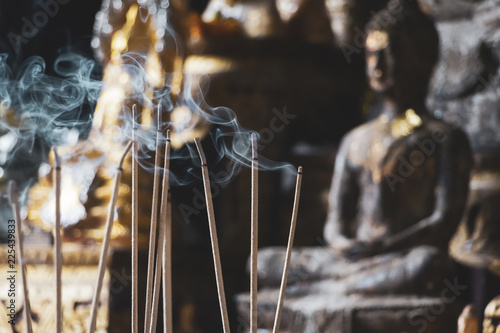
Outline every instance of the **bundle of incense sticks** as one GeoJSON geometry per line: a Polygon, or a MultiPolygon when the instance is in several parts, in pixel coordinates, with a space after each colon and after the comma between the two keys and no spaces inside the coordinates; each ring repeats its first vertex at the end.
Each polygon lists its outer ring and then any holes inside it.
{"type": "Polygon", "coordinates": [[[152,298],[152,310],[150,314],[146,314],[150,317],[149,329],[145,332],[156,333],[160,288],[160,279],[163,285],[163,310],[164,332],[173,333],[172,318],[171,263],[171,207],[169,203],[170,198],[169,191],[170,186],[169,182],[170,178],[170,153],[171,149],[170,132],[167,130],[167,138],[165,147],[164,168],[164,172],[162,188],[160,211],[160,231],[158,239],[158,243],[154,281],[154,286],[152,298]]]}
{"type": "MultiPolygon", "coordinates": [[[[170,180],[170,134],[168,130],[165,147],[164,172],[162,187],[158,244],[155,249],[160,175],[161,174],[159,150],[161,143],[161,114],[158,108],[158,131],[156,141],[155,172],[154,177],[148,266],[146,307],[144,332],[152,333],[156,332],[160,287],[160,278],[163,291],[163,311],[164,332],[173,333],[172,318],[172,261],[171,252],[172,234],[170,180]],[[156,267],[154,261],[154,253],[156,249],[156,267]]],[[[127,146],[118,165],[106,223],[98,270],[98,275],[92,303],[88,333],[95,333],[100,299],[108,256],[115,210],[123,170],[122,166],[128,153],[132,148],[132,205],[133,209],[132,220],[132,328],[132,332],[138,332],[137,265],[137,183],[138,179],[137,146],[134,127],[131,141],[127,146]]],[[[224,333],[230,333],[229,322],[216,225],[207,162],[200,139],[196,137],[195,142],[200,157],[215,271],[222,323],[224,333]]],[[[256,134],[251,137],[252,174],[251,229],[251,280],[250,284],[251,296],[250,316],[252,333],[257,333],[257,264],[258,242],[258,159],[256,134]]],[[[58,333],[62,332],[62,285],[61,278],[62,264],[60,207],[61,187],[61,173],[60,160],[56,149],[54,149],[56,163],[54,184],[56,199],[55,247],[54,251],[56,272],[56,316],[56,328],[58,333]]],[[[273,332],[278,333],[281,317],[295,232],[302,179],[302,166],[298,170],[290,231],[273,332]]],[[[26,307],[26,325],[28,333],[32,333],[30,301],[24,263],[20,212],[15,183],[10,183],[10,200],[16,220],[16,236],[18,242],[23,288],[23,296],[26,307]]],[[[136,110],[134,105],[134,120],[136,110]]]]}
{"type": "MultiPolygon", "coordinates": [[[[211,240],[217,287],[223,328],[224,333],[230,332],[222,271],[219,248],[213,205],[207,162],[199,137],[194,139],[200,156],[205,195],[211,240]]],[[[257,143],[256,134],[251,135],[252,169],[252,181],[251,226],[251,283],[250,292],[251,296],[250,307],[250,333],[256,333],[257,331],[257,265],[258,241],[258,164],[257,143]]],[[[302,167],[298,168],[293,210],[286,255],[275,319],[273,333],[278,333],[284,300],[295,231],[298,212],[302,179],[302,167]]]]}
{"type": "MultiPolygon", "coordinates": [[[[156,143],[155,170],[151,219],[151,229],[149,249],[147,280],[146,311],[145,315],[144,332],[156,332],[160,285],[163,287],[163,309],[164,332],[173,333],[172,320],[171,261],[171,210],[169,185],[170,145],[170,132],[168,131],[165,145],[164,174],[162,186],[160,213],[160,231],[158,237],[158,247],[155,247],[156,239],[156,229],[158,222],[158,199],[161,169],[159,149],[161,145],[161,111],[158,107],[158,123],[156,143]],[[156,249],[156,268],[154,261],[154,253],[156,249]]],[[[99,301],[106,266],[115,208],[122,171],[122,165],[129,150],[132,149],[132,252],[132,332],[138,329],[138,307],[137,290],[138,274],[137,249],[138,219],[137,215],[138,209],[138,174],[136,132],[137,128],[134,126],[132,138],[120,162],[115,179],[114,190],[112,194],[99,265],[98,278],[92,305],[91,319],[88,332],[91,333],[95,332],[99,301]]],[[[133,118],[136,119],[136,105],[133,109],[133,118]]]]}

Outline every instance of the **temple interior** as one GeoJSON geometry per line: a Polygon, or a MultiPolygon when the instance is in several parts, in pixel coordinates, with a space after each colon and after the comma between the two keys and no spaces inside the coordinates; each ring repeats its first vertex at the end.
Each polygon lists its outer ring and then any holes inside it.
{"type": "Polygon", "coordinates": [[[21,0],[0,2],[0,302],[0,333],[49,332],[280,333],[500,333],[500,0],[21,0]]]}

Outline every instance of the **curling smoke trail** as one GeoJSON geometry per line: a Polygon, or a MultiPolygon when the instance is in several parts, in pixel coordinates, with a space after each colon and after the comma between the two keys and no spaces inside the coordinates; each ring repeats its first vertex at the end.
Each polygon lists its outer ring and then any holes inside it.
{"type": "MultiPolygon", "coordinates": [[[[211,179],[212,183],[232,181],[242,167],[251,167],[250,137],[254,131],[246,129],[239,123],[235,111],[225,107],[210,107],[204,99],[203,89],[184,73],[172,72],[167,70],[181,70],[165,64],[161,57],[162,52],[174,57],[182,57],[182,45],[167,17],[168,2],[163,1],[157,8],[145,14],[142,6],[151,6],[152,1],[147,0],[141,5],[128,5],[126,21],[122,26],[92,41],[94,48],[107,49],[103,42],[107,40],[111,47],[109,54],[100,54],[106,66],[103,80],[95,79],[96,65],[94,61],[73,53],[67,53],[60,56],[55,64],[55,70],[59,77],[53,77],[45,74],[45,64],[42,58],[34,57],[27,60],[18,73],[13,73],[7,65],[6,55],[0,55],[0,167],[6,168],[19,156],[33,154],[42,147],[42,155],[47,154],[50,147],[58,146],[63,159],[63,193],[73,192],[67,197],[69,210],[61,216],[63,226],[71,225],[84,218],[85,213],[82,209],[98,169],[105,167],[111,180],[117,152],[130,138],[131,128],[137,127],[136,138],[141,148],[137,159],[142,168],[152,173],[154,169],[152,160],[156,146],[156,131],[158,127],[171,129],[173,142],[177,139],[179,148],[172,151],[172,160],[197,161],[197,154],[193,144],[188,143],[196,136],[206,135],[208,131],[207,124],[213,129],[207,134],[215,149],[215,155],[211,161],[211,169],[223,164],[228,172],[220,179],[211,179]],[[137,28],[156,33],[151,37],[152,45],[144,52],[134,51],[129,45],[137,28]],[[160,104],[165,111],[164,124],[154,124],[147,110],[154,110],[160,104]],[[173,97],[174,84],[179,74],[183,79],[178,94],[173,97]],[[142,113],[137,119],[132,119],[132,104],[137,104],[142,113]],[[91,115],[86,109],[89,105],[95,112],[91,115]],[[174,49],[174,54],[165,51],[174,49]],[[163,75],[152,75],[158,71],[163,75]]],[[[195,161],[182,170],[172,170],[171,175],[172,186],[185,186],[200,180],[200,169],[195,161]]],[[[278,163],[260,157],[260,171],[281,170],[288,171],[291,176],[295,174],[295,168],[287,163],[278,163]]],[[[45,193],[39,197],[49,197],[49,201],[37,205],[42,208],[41,217],[45,222],[54,223],[51,211],[53,194],[45,193]]],[[[111,26],[102,12],[97,17],[96,27],[97,31],[105,31],[111,26]]]]}
{"type": "MultiPolygon", "coordinates": [[[[8,156],[3,162],[13,158],[18,150],[31,154],[36,140],[41,140],[48,146],[72,146],[76,148],[78,141],[88,135],[93,119],[83,114],[83,107],[85,103],[96,105],[100,92],[107,87],[100,81],[92,80],[92,72],[95,66],[94,62],[74,54],[67,54],[60,57],[56,64],[56,69],[63,78],[51,77],[44,73],[45,64],[40,57],[31,58],[25,63],[21,72],[17,77],[13,77],[6,63],[6,55],[0,56],[0,72],[1,120],[2,138],[11,137],[14,144],[2,146],[2,152],[8,156]]],[[[168,87],[155,93],[160,97],[158,102],[166,106],[167,110],[171,111],[175,108],[186,107],[194,114],[203,118],[216,129],[209,135],[216,148],[218,161],[227,158],[231,162],[233,172],[226,178],[219,181],[229,181],[238,167],[244,166],[248,167],[251,163],[250,148],[249,144],[252,131],[246,129],[239,123],[235,111],[225,107],[212,108],[206,104],[200,87],[196,87],[191,78],[186,78],[182,96],[174,107],[167,95],[168,87]]],[[[122,126],[110,125],[111,129],[117,132],[119,140],[125,142],[134,125],[139,125],[138,140],[143,148],[141,163],[145,168],[153,170],[147,159],[151,155],[155,146],[155,131],[151,128],[146,128],[137,120],[132,119],[125,106],[122,114],[119,118],[122,126]]],[[[144,105],[153,106],[155,101],[144,99],[145,96],[138,96],[146,83],[140,79],[145,72],[138,61],[127,66],[132,75],[135,94],[129,98],[133,100],[142,99],[144,105]]],[[[173,159],[196,158],[196,152],[192,145],[175,151],[173,159]]],[[[286,163],[278,163],[263,159],[262,170],[290,169],[290,165],[286,163]]],[[[186,185],[194,180],[189,176],[177,173],[174,185],[186,185]]],[[[171,128],[177,132],[186,131],[188,127],[180,127],[174,123],[167,122],[162,125],[171,128]]],[[[133,55],[126,54],[127,59],[133,55]]]]}

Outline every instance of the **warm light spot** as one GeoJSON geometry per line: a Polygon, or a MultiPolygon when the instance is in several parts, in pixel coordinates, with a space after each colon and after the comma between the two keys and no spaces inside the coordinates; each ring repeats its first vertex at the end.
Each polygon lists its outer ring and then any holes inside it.
{"type": "Polygon", "coordinates": [[[287,21],[291,19],[297,12],[299,8],[299,1],[297,0],[277,0],[276,5],[279,13],[282,20],[287,21]]]}
{"type": "Polygon", "coordinates": [[[379,51],[386,48],[389,44],[389,36],[387,32],[383,31],[372,31],[368,36],[366,40],[366,46],[368,50],[374,52],[379,51]]]}
{"type": "Polygon", "coordinates": [[[421,126],[422,122],[422,119],[416,113],[413,109],[410,109],[405,112],[405,114],[406,118],[411,125],[415,127],[420,126],[421,126]]]}
{"type": "Polygon", "coordinates": [[[93,126],[97,129],[103,129],[111,125],[115,124],[122,106],[122,104],[126,96],[126,89],[119,85],[109,86],[104,90],[102,92],[98,102],[94,116],[94,121],[93,126]]]}
{"type": "Polygon", "coordinates": [[[130,77],[128,73],[124,72],[123,72],[119,74],[119,78],[118,80],[119,84],[123,85],[127,85],[125,84],[129,83],[130,77]]]}
{"type": "Polygon", "coordinates": [[[136,5],[132,5],[126,15],[127,19],[126,25],[130,27],[131,26],[132,26],[137,16],[138,8],[138,6],[136,5]]]}
{"type": "MultiPolygon", "coordinates": [[[[73,181],[70,175],[67,174],[62,177],[60,206],[61,210],[61,225],[64,227],[76,224],[86,216],[85,209],[79,198],[80,192],[80,186],[73,183],[73,181]]],[[[52,193],[48,201],[42,206],[41,217],[43,222],[51,226],[55,224],[56,213],[55,210],[55,194],[52,193]]]]}
{"type": "Polygon", "coordinates": [[[5,164],[7,161],[11,153],[18,141],[18,136],[13,132],[8,132],[7,134],[0,136],[0,164],[5,164]]]}
{"type": "MultiPolygon", "coordinates": [[[[122,225],[115,220],[112,227],[111,235],[111,239],[115,239],[119,237],[124,236],[128,234],[128,230],[122,225]]],[[[102,240],[104,237],[104,230],[102,229],[91,229],[87,231],[86,230],[85,236],[86,238],[102,240]]]]}
{"type": "Polygon", "coordinates": [[[129,194],[131,191],[131,189],[129,185],[125,184],[120,184],[119,191],[120,193],[126,195],[124,194],[129,194]]]}
{"type": "Polygon", "coordinates": [[[246,35],[251,38],[261,38],[266,37],[271,29],[273,24],[272,17],[268,15],[263,15],[263,9],[258,6],[250,6],[246,8],[245,18],[242,22],[242,27],[246,35]]]}
{"type": "Polygon", "coordinates": [[[200,115],[193,113],[187,106],[178,107],[173,110],[171,116],[173,131],[171,135],[172,148],[180,148],[187,142],[193,142],[196,137],[203,138],[208,133],[209,125],[200,115]]]}
{"type": "Polygon", "coordinates": [[[164,75],[162,71],[162,66],[158,54],[154,51],[150,51],[148,55],[147,61],[145,66],[146,72],[146,78],[148,83],[153,86],[158,87],[162,86],[164,82],[164,75]]]}
{"type": "Polygon", "coordinates": [[[191,56],[186,59],[184,68],[185,72],[191,74],[209,74],[218,73],[226,71],[230,71],[234,66],[233,62],[229,59],[218,57],[195,56],[191,56]]]}
{"type": "Polygon", "coordinates": [[[49,173],[52,169],[51,165],[47,163],[42,163],[39,168],[38,172],[38,176],[41,178],[44,177],[49,174],[49,173]]]}
{"type": "Polygon", "coordinates": [[[193,115],[193,114],[189,109],[188,107],[178,107],[173,110],[171,116],[171,120],[174,126],[179,129],[182,130],[187,128],[193,115]]]}
{"type": "Polygon", "coordinates": [[[115,33],[111,44],[112,49],[121,52],[126,50],[127,46],[127,40],[123,32],[124,31],[119,31],[115,33]]]}
{"type": "Polygon", "coordinates": [[[409,109],[401,116],[393,120],[392,123],[391,130],[394,137],[399,138],[406,136],[414,132],[414,129],[422,125],[422,119],[418,115],[413,109],[409,109]]]}
{"type": "Polygon", "coordinates": [[[183,78],[183,70],[182,72],[183,64],[183,58],[181,57],[176,57],[174,64],[174,71],[173,78],[171,84],[171,92],[174,96],[178,96],[180,93],[182,88],[183,78]]]}
{"type": "Polygon", "coordinates": [[[116,221],[116,219],[115,218],[115,222],[113,225],[111,236],[112,239],[122,236],[126,235],[128,232],[127,228],[126,228],[121,224],[116,221]]]}

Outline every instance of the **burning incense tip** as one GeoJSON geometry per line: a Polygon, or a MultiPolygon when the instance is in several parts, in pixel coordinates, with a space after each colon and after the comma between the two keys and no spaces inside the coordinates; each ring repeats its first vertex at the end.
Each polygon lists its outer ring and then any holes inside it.
{"type": "Polygon", "coordinates": [[[57,151],[57,149],[58,148],[54,147],[51,149],[53,150],[55,159],[56,167],[57,170],[60,170],[61,166],[61,163],[59,155],[57,151]]]}
{"type": "Polygon", "coordinates": [[[138,128],[137,121],[136,123],[137,113],[137,106],[135,103],[132,108],[132,113],[133,131],[136,131],[138,128]]]}
{"type": "Polygon", "coordinates": [[[167,130],[166,139],[166,140],[170,142],[171,138],[170,140],[170,130],[167,130]]]}
{"type": "Polygon", "coordinates": [[[133,141],[130,141],[128,144],[120,161],[118,167],[119,170],[122,170],[123,164],[125,159],[133,144],[133,141]]]}
{"type": "Polygon", "coordinates": [[[157,108],[157,129],[160,133],[161,130],[162,124],[162,116],[161,105],[159,104],[157,108]]]}
{"type": "Polygon", "coordinates": [[[200,138],[198,137],[195,138],[195,143],[200,156],[202,166],[207,166],[206,158],[202,147],[200,138]]]}
{"type": "Polygon", "coordinates": [[[9,204],[12,205],[17,201],[16,199],[18,195],[17,187],[15,182],[11,180],[9,183],[9,204]]]}
{"type": "Polygon", "coordinates": [[[302,174],[303,172],[303,168],[301,165],[298,169],[298,174],[302,174]]]}
{"type": "Polygon", "coordinates": [[[252,153],[252,159],[254,160],[258,160],[258,156],[257,147],[258,149],[257,142],[257,135],[254,133],[251,134],[252,153]]]}

